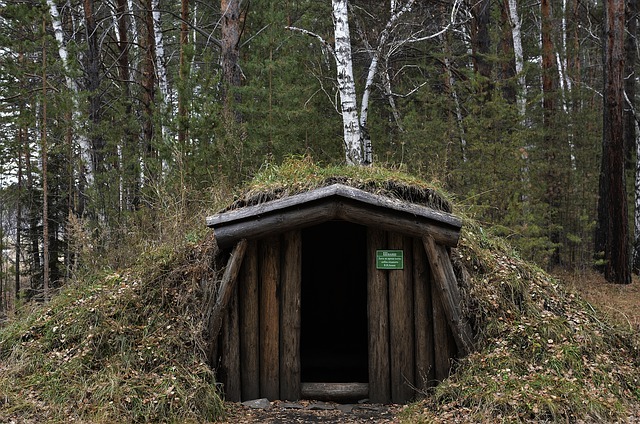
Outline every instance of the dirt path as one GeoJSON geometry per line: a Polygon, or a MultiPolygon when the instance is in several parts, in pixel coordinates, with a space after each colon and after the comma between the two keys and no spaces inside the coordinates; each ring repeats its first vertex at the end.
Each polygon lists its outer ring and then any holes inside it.
{"type": "Polygon", "coordinates": [[[402,409],[402,405],[358,404],[350,404],[346,405],[328,402],[311,401],[289,402],[276,401],[270,403],[268,407],[262,408],[254,408],[236,403],[227,404],[228,414],[223,424],[261,423],[283,424],[298,423],[349,424],[374,423],[399,423],[397,416],[398,412],[402,409]]]}

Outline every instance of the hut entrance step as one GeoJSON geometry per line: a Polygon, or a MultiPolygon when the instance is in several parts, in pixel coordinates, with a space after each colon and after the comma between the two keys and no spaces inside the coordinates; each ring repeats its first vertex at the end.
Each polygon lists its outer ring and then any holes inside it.
{"type": "Polygon", "coordinates": [[[302,275],[301,304],[301,381],[332,383],[368,382],[368,349],[367,286],[366,227],[342,221],[330,221],[302,231],[302,275]]]}
{"type": "Polygon", "coordinates": [[[303,399],[307,399],[345,403],[356,402],[368,398],[369,388],[369,383],[322,383],[318,382],[308,383],[301,383],[301,393],[303,399]]]}

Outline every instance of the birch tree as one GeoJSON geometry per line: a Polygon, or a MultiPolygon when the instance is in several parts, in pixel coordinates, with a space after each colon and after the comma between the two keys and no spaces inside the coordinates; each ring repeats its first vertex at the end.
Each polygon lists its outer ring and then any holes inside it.
{"type": "MultiPolygon", "coordinates": [[[[385,63],[391,55],[409,44],[427,41],[438,37],[451,26],[460,4],[460,0],[455,0],[452,5],[451,22],[442,30],[434,34],[413,33],[391,43],[390,39],[404,15],[411,11],[416,0],[407,0],[402,4],[398,1],[390,1],[390,17],[378,35],[375,46],[367,46],[370,58],[359,109],[353,70],[353,56],[351,46],[351,35],[349,21],[349,7],[348,0],[332,0],[332,15],[334,27],[334,45],[330,44],[319,35],[305,29],[289,26],[288,28],[319,39],[335,60],[337,89],[339,94],[340,107],[339,111],[342,117],[343,137],[345,160],[349,165],[371,165],[373,161],[373,150],[368,128],[368,120],[371,94],[376,78],[381,76],[384,86],[389,87],[390,82],[384,76],[386,69],[381,70],[381,63],[385,63]]],[[[390,88],[384,90],[392,94],[390,88]]]]}
{"type": "Polygon", "coordinates": [[[522,118],[524,118],[526,111],[526,100],[527,90],[524,72],[524,57],[522,41],[521,22],[517,6],[517,0],[508,0],[509,17],[512,30],[513,47],[514,53],[516,72],[518,82],[517,101],[518,110],[522,118]]]}
{"type": "MultiPolygon", "coordinates": [[[[347,0],[332,0],[332,9],[334,25],[335,55],[338,88],[340,96],[340,102],[343,124],[343,131],[345,154],[345,159],[348,164],[353,165],[366,163],[364,159],[362,133],[358,116],[355,82],[353,75],[353,68],[347,0]]],[[[363,95],[363,105],[365,100],[363,95]]]]}
{"type": "MultiPolygon", "coordinates": [[[[71,72],[69,64],[69,54],[66,45],[62,24],[57,6],[54,0],[46,0],[48,5],[55,38],[58,46],[58,53],[64,67],[65,77],[67,88],[71,93],[73,106],[72,116],[73,122],[68,125],[82,121],[81,114],[78,102],[78,96],[79,90],[77,82],[71,76],[71,72]]],[[[93,182],[94,178],[93,174],[94,164],[91,155],[91,149],[87,137],[79,133],[77,137],[81,160],[81,178],[85,179],[90,186],[93,182]]]]}

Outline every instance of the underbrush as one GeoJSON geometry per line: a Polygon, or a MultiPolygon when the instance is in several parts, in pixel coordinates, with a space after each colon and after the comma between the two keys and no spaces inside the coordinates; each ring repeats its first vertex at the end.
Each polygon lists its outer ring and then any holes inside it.
{"type": "Polygon", "coordinates": [[[178,248],[160,248],[150,251],[138,260],[138,264],[125,272],[103,271],[90,278],[74,281],[48,303],[36,307],[0,331],[0,422],[31,420],[42,422],[200,422],[214,419],[222,414],[222,405],[212,372],[206,361],[202,308],[203,287],[215,278],[212,262],[215,248],[211,237],[198,244],[185,243],[178,248]]]}

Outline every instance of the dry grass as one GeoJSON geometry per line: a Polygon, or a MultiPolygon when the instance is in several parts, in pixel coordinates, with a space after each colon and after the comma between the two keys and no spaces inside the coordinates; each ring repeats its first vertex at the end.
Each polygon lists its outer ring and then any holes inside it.
{"type": "Polygon", "coordinates": [[[557,272],[558,278],[565,282],[567,286],[581,295],[584,299],[595,307],[610,320],[634,332],[640,332],[640,278],[634,276],[632,283],[628,285],[612,284],[606,281],[602,274],[593,271],[572,273],[566,272],[557,272]]]}

